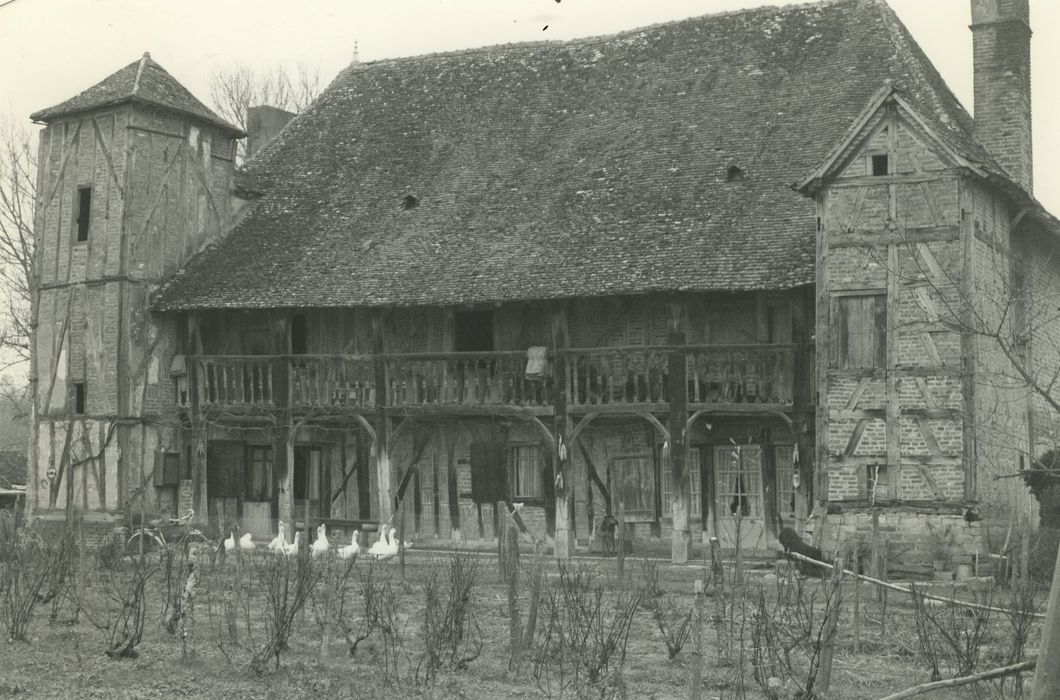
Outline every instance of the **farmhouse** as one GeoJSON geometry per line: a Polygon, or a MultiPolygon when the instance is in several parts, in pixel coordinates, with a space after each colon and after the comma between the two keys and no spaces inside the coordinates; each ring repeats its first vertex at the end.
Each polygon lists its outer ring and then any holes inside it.
{"type": "Polygon", "coordinates": [[[1036,506],[1019,479],[994,479],[1026,467],[1049,443],[1054,415],[1011,367],[1019,360],[1032,378],[1055,367],[1060,326],[1042,321],[1034,302],[1060,290],[1059,224],[1032,195],[1028,0],[972,0],[976,118],[966,112],[885,0],[829,0],[686,19],[606,37],[513,45],[349,65],[309,108],[286,123],[277,110],[256,111],[249,162],[236,164],[238,129],[218,117],[147,54],[74,98],[31,115],[41,123],[34,381],[37,437],[31,457],[30,506],[37,519],[61,519],[71,503],[102,523],[129,510],[194,512],[204,526],[237,523],[258,537],[323,521],[348,528],[397,516],[415,541],[491,538],[501,502],[523,504],[522,518],[563,557],[599,542],[598,523],[620,511],[635,542],[669,541],[674,561],[685,561],[708,537],[749,552],[775,550],[779,527],[812,528],[826,543],[863,533],[873,520],[911,557],[925,555],[926,532],[945,530],[962,554],[986,553],[1011,521],[1032,516],[1036,506]]]}

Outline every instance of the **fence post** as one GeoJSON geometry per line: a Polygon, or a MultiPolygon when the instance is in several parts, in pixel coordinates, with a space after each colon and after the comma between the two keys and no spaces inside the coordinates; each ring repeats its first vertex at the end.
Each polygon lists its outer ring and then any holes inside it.
{"type": "Polygon", "coordinates": [[[829,585],[830,589],[828,597],[826,598],[827,610],[822,637],[819,668],[815,692],[820,695],[826,695],[829,690],[834,652],[834,646],[838,631],[839,613],[841,594],[841,583],[844,564],[842,557],[837,557],[834,562],[834,566],[829,585]]]}

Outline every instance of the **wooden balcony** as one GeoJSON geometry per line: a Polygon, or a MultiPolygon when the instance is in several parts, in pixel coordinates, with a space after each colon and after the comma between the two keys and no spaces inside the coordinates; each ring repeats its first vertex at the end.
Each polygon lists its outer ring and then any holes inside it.
{"type": "Polygon", "coordinates": [[[276,358],[261,356],[213,356],[195,358],[197,376],[199,407],[228,409],[249,407],[268,408],[276,406],[275,385],[276,358]]]}
{"type": "Polygon", "coordinates": [[[545,370],[539,378],[527,377],[527,353],[519,351],[509,352],[488,352],[386,355],[383,359],[386,369],[387,407],[460,406],[492,406],[547,407],[553,403],[553,359],[548,358],[545,370]]]}
{"type": "Polygon", "coordinates": [[[373,356],[327,355],[271,356],[215,356],[190,358],[196,372],[198,405],[202,409],[245,410],[283,408],[299,411],[330,409],[370,412],[384,406],[388,409],[457,412],[504,408],[550,413],[555,403],[557,369],[562,365],[568,409],[576,411],[666,410],[672,385],[668,376],[673,353],[684,355],[685,377],[678,385],[687,387],[689,407],[738,406],[753,410],[754,405],[791,406],[794,397],[795,345],[750,345],[633,346],[563,350],[548,354],[540,375],[529,377],[526,352],[416,353],[373,356]]]}

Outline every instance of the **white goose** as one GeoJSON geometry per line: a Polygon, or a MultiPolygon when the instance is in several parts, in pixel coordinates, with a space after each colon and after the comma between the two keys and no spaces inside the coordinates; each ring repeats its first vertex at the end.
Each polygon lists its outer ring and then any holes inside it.
{"type": "Polygon", "coordinates": [[[286,544],[285,529],[282,520],[278,525],[278,533],[276,537],[271,540],[268,546],[268,550],[274,552],[282,553],[286,544]]]}
{"type": "Polygon", "coordinates": [[[310,547],[313,557],[320,556],[327,554],[329,546],[329,542],[326,536],[326,526],[322,523],[317,529],[317,537],[310,547]]]}
{"type": "Polygon", "coordinates": [[[251,533],[247,532],[240,538],[239,543],[240,549],[244,551],[251,551],[255,550],[257,545],[252,541],[252,537],[251,533]]]}
{"type": "Polygon", "coordinates": [[[295,533],[293,542],[289,544],[284,543],[281,550],[284,555],[287,556],[297,555],[299,551],[301,543],[302,532],[299,531],[295,533]]]}
{"type": "Polygon", "coordinates": [[[230,552],[235,548],[235,544],[234,531],[230,531],[229,537],[224,540],[223,543],[224,550],[226,554],[230,552]]]}
{"type": "MultiPolygon", "coordinates": [[[[380,532],[379,538],[368,550],[368,555],[379,561],[387,561],[395,557],[398,553],[398,547],[396,542],[392,543],[391,539],[388,539],[388,533],[385,527],[380,532]]],[[[390,538],[393,538],[397,530],[392,528],[390,531],[390,538]]]]}
{"type": "Polygon", "coordinates": [[[360,547],[358,543],[359,534],[359,530],[354,530],[351,539],[351,544],[338,548],[337,551],[339,558],[344,560],[356,557],[360,551],[360,547]]]}

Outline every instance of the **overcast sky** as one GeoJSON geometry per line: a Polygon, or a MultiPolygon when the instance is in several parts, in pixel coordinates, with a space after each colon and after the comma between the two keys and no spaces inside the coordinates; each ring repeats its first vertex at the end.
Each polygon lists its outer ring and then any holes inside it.
{"type": "MultiPolygon", "coordinates": [[[[0,114],[27,121],[30,112],[67,99],[147,52],[201,99],[209,102],[209,78],[215,71],[241,63],[260,67],[302,63],[318,70],[325,84],[351,60],[357,44],[361,61],[503,43],[605,34],[667,20],[769,4],[763,0],[310,0],[14,0],[0,0],[0,114]]],[[[1037,196],[1055,213],[1060,213],[1060,93],[1054,86],[1060,66],[1060,1],[1031,0],[1033,39],[1035,178],[1037,196]]],[[[889,0],[966,107],[972,109],[970,0],[889,0]]]]}

